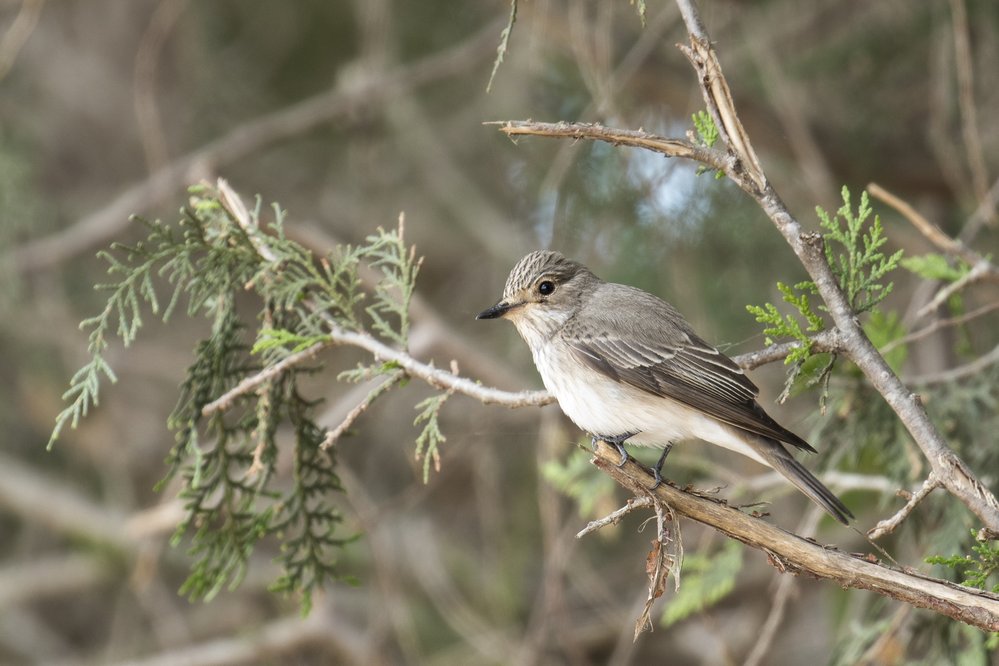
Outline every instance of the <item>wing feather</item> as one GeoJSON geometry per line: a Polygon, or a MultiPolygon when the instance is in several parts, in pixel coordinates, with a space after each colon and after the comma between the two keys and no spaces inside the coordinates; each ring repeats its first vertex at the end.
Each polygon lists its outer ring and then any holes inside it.
{"type": "Polygon", "coordinates": [[[610,378],[658,396],[673,399],[722,421],[760,435],[781,441],[809,451],[815,451],[808,443],[773,420],[756,401],[759,390],[733,361],[692,333],[680,332],[671,340],[636,339],[608,333],[581,335],[576,331],[574,335],[564,336],[579,361],[610,378]]]}

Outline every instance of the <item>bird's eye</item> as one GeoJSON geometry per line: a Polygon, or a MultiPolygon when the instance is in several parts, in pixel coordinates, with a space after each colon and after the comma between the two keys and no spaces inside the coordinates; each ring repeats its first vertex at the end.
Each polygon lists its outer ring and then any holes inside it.
{"type": "Polygon", "coordinates": [[[545,280],[539,284],[537,288],[539,293],[544,296],[549,295],[554,292],[555,288],[555,284],[549,280],[545,280]]]}

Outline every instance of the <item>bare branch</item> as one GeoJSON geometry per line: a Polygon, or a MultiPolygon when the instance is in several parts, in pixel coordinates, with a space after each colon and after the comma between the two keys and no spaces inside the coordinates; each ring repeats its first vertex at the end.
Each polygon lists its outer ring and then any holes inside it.
{"type": "Polygon", "coordinates": [[[867,192],[873,197],[880,200],[893,208],[915,227],[923,236],[939,249],[948,254],[962,259],[969,264],[976,264],[982,259],[981,255],[968,247],[962,241],[951,238],[936,225],[928,220],[911,205],[901,198],[888,191],[877,183],[872,182],[867,185],[867,192]]]}
{"type": "Polygon", "coordinates": [[[581,530],[576,534],[576,538],[578,539],[609,525],[616,525],[629,513],[637,509],[653,506],[654,500],[649,496],[642,496],[629,499],[625,505],[604,517],[593,521],[589,522],[585,528],[581,530]]]}
{"type": "Polygon", "coordinates": [[[369,392],[362,401],[352,408],[337,427],[329,431],[320,446],[324,450],[333,445],[371,405],[377,398],[405,378],[405,373],[397,371],[388,376],[384,381],[369,392]]]}
{"type": "Polygon", "coordinates": [[[616,129],[590,123],[570,123],[562,122],[554,123],[527,121],[491,121],[483,124],[499,126],[500,131],[511,137],[524,136],[541,136],[604,141],[613,145],[643,148],[671,157],[686,157],[727,173],[733,168],[733,162],[722,152],[702,147],[683,139],[668,138],[642,131],[616,129]]]}
{"type": "Polygon", "coordinates": [[[940,486],[939,482],[932,472],[914,493],[906,493],[908,496],[906,504],[890,518],[878,522],[876,526],[867,532],[867,536],[873,541],[893,532],[901,523],[915,509],[916,505],[924,499],[934,490],[940,486]]]}
{"type": "MultiPolygon", "coordinates": [[[[744,513],[718,500],[697,495],[663,484],[653,492],[656,497],[667,504],[678,514],[706,525],[768,555],[768,561],[781,571],[830,580],[845,588],[866,589],[920,608],[925,608],[989,631],[999,630],[999,595],[977,590],[919,574],[890,568],[864,556],[844,553],[832,546],[822,545],[787,532],[759,518],[744,513]]],[[[654,480],[648,469],[630,459],[621,467],[617,466],[619,455],[614,448],[599,441],[592,462],[628,491],[638,496],[646,495],[654,480]]]]}

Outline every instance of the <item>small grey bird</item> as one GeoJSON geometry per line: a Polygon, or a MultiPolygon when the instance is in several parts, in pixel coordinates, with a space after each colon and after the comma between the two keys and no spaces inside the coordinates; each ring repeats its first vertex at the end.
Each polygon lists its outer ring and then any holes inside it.
{"type": "Polygon", "coordinates": [[[622,465],[628,460],[624,443],[664,447],[654,471],[657,486],[662,482],[661,468],[674,442],[697,438],[736,451],[776,470],[844,525],[854,516],[840,500],[790,454],[783,444],[814,452],[808,443],[773,420],[756,401],[759,390],[733,361],[700,338],[674,306],[638,288],[603,281],[583,265],[553,251],[534,251],[523,258],[511,271],[500,302],[476,316],[480,319],[505,318],[511,320],[531,349],[536,366],[545,384],[567,416],[594,438],[613,444],[620,451],[622,465]]]}

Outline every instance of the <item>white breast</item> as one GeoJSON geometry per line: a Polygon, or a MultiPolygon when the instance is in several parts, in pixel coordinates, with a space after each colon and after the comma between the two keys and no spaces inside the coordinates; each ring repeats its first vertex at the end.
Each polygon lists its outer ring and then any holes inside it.
{"type": "Polygon", "coordinates": [[[532,347],[535,364],[547,389],[555,396],[562,410],[578,427],[592,435],[610,437],[635,432],[627,443],[648,446],[658,446],[690,439],[700,439],[725,447],[765,464],[764,460],[747,444],[736,429],[671,399],[660,397],[611,379],[577,361],[569,348],[549,340],[532,347]]]}

